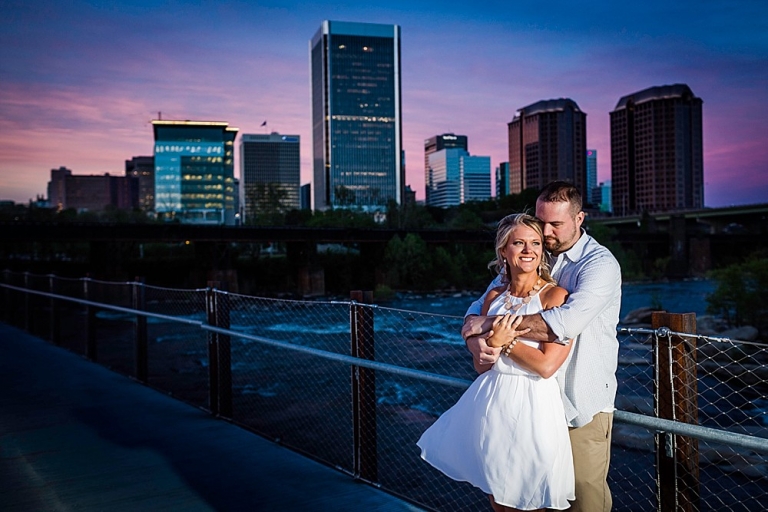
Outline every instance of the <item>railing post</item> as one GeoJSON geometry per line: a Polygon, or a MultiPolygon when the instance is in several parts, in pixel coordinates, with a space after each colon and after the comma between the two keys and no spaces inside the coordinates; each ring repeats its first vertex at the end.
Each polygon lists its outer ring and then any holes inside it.
{"type": "MultiPolygon", "coordinates": [[[[98,357],[97,351],[96,330],[96,307],[89,305],[85,305],[86,327],[86,345],[85,350],[87,358],[93,361],[97,361],[98,357]]],[[[83,294],[84,300],[92,301],[95,299],[90,277],[85,277],[83,280],[83,294]]]]}
{"type": "MultiPolygon", "coordinates": [[[[218,339],[219,389],[219,415],[223,417],[231,419],[233,414],[232,397],[231,345],[231,336],[219,333],[218,339]]],[[[215,295],[216,303],[216,316],[217,326],[223,329],[230,329],[230,297],[228,291],[229,286],[227,282],[222,282],[220,291],[215,295]]]]}
{"type": "MultiPolygon", "coordinates": [[[[692,424],[698,424],[698,399],[696,365],[696,338],[675,335],[661,336],[657,334],[654,338],[656,361],[656,377],[655,408],[657,417],[692,424]]],[[[700,510],[699,455],[698,440],[694,438],[661,432],[656,434],[656,456],[658,511],[693,512],[700,510]]],[[[694,313],[676,314],[655,311],[652,315],[652,325],[654,329],[665,327],[676,333],[696,334],[696,318],[694,313]]]]}
{"type": "MultiPolygon", "coordinates": [[[[209,331],[207,336],[208,340],[209,372],[209,405],[212,414],[219,414],[219,375],[218,352],[217,348],[218,342],[218,334],[214,332],[209,331]]],[[[209,281],[206,293],[206,311],[207,323],[212,326],[216,326],[217,321],[216,308],[216,289],[220,283],[216,281],[209,281]]]]}
{"type": "MultiPolygon", "coordinates": [[[[25,291],[24,296],[22,303],[23,307],[23,327],[26,332],[30,332],[31,323],[30,300],[30,294],[25,291]]],[[[24,288],[28,290],[29,288],[29,272],[25,271],[23,275],[24,288]]]]}
{"type": "MultiPolygon", "coordinates": [[[[3,313],[3,320],[7,323],[11,323],[12,314],[10,309],[11,307],[11,301],[10,294],[11,290],[8,288],[4,288],[3,293],[3,297],[4,301],[2,309],[3,313]]],[[[10,283],[10,270],[6,269],[3,272],[3,280],[4,284],[9,285],[10,283]]]]}
{"type": "MultiPolygon", "coordinates": [[[[135,328],[135,342],[136,378],[141,382],[146,383],[148,378],[148,346],[147,317],[137,313],[135,328]]],[[[132,284],[132,308],[139,311],[145,311],[146,307],[146,302],[144,282],[144,278],[137,276],[132,284]]]]}
{"type": "MultiPolygon", "coordinates": [[[[208,338],[210,397],[211,412],[219,416],[231,418],[233,413],[232,404],[231,344],[231,336],[215,333],[209,333],[208,338]]],[[[229,330],[230,324],[230,312],[228,288],[227,282],[209,281],[206,296],[207,321],[210,325],[229,330]]]]}
{"type": "MultiPolygon", "coordinates": [[[[56,345],[61,345],[60,334],[60,310],[59,301],[51,296],[50,301],[50,341],[56,345]]],[[[49,274],[49,291],[51,294],[55,294],[57,290],[56,283],[56,276],[52,274],[49,274]]]]}
{"type": "MultiPolygon", "coordinates": [[[[371,482],[377,481],[376,390],[374,370],[353,365],[351,369],[352,375],[353,437],[354,451],[354,474],[356,478],[371,482]]],[[[371,291],[358,291],[351,291],[352,306],[350,311],[351,355],[360,359],[375,360],[374,320],[373,309],[368,304],[372,303],[373,295],[371,291]]]]}

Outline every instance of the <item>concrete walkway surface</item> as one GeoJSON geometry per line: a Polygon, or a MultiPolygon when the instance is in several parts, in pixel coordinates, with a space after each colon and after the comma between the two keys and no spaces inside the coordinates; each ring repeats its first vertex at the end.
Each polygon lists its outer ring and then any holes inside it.
{"type": "Polygon", "coordinates": [[[421,509],[294,452],[182,402],[10,326],[0,323],[0,511],[185,511],[348,511],[415,512],[421,509]]]}

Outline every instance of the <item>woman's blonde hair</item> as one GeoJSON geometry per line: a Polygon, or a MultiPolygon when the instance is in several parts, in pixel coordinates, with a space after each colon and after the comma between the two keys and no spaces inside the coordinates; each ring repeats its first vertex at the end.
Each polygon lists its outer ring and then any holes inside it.
{"type": "MultiPolygon", "coordinates": [[[[535,217],[524,213],[511,214],[503,218],[498,224],[495,245],[496,258],[489,263],[488,267],[495,270],[497,273],[502,274],[502,282],[508,282],[510,270],[501,253],[501,252],[507,244],[512,231],[519,226],[524,226],[533,229],[541,239],[542,247],[544,242],[543,225],[541,221],[535,217]]],[[[550,273],[549,265],[546,259],[546,255],[542,254],[538,269],[538,274],[543,280],[556,284],[550,273]]]]}

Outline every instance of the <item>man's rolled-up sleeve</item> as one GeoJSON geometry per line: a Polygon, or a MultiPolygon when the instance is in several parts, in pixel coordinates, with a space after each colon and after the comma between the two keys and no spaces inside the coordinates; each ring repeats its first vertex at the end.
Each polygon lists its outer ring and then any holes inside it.
{"type": "Polygon", "coordinates": [[[615,300],[620,300],[618,291],[621,285],[621,274],[619,265],[611,255],[600,255],[587,263],[580,269],[575,287],[571,290],[565,303],[561,306],[541,312],[541,316],[553,332],[559,342],[564,343],[568,340],[576,338],[601,312],[615,300]]]}

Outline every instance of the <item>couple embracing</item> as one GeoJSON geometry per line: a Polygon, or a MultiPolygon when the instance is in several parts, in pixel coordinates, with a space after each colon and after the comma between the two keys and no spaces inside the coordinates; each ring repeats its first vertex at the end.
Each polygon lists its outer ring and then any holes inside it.
{"type": "Polygon", "coordinates": [[[536,202],[536,218],[525,214],[511,214],[499,222],[495,244],[496,258],[488,265],[498,272],[485,294],[468,308],[462,333],[479,375],[455,405],[445,413],[420,437],[421,457],[452,479],[469,482],[488,494],[493,511],[569,510],[583,512],[609,512],[613,503],[607,483],[615,395],[618,346],[616,334],[621,300],[621,270],[614,256],[581,228],[585,216],[579,191],[569,182],[552,182],[543,189],[536,202]]]}

